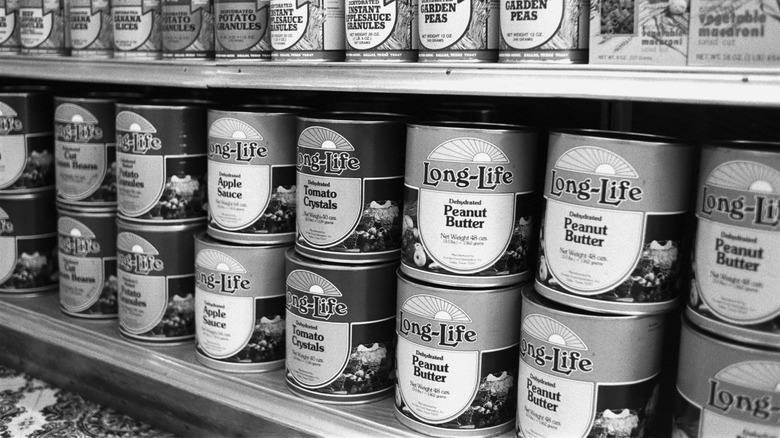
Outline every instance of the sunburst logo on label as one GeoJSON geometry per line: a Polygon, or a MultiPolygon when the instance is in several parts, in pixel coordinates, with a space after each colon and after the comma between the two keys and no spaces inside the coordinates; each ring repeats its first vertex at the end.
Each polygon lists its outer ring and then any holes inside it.
{"type": "Polygon", "coordinates": [[[196,257],[196,265],[208,269],[218,271],[236,273],[245,273],[247,272],[243,265],[230,256],[220,251],[207,249],[199,252],[196,257]]]}
{"type": "Polygon", "coordinates": [[[85,142],[94,139],[100,139],[104,136],[102,130],[97,125],[100,121],[90,112],[82,107],[74,104],[66,103],[58,106],[55,112],[54,118],[56,123],[56,136],[66,141],[85,142]]]}
{"type": "Polygon", "coordinates": [[[162,271],[164,268],[164,261],[158,258],[159,254],[158,250],[149,242],[143,238],[133,233],[127,232],[120,232],[117,237],[117,248],[119,255],[118,265],[126,271],[145,275],[153,271],[162,271]]]}
{"type": "Polygon", "coordinates": [[[16,111],[6,103],[0,101],[0,134],[6,135],[14,131],[21,131],[23,127],[22,125],[22,121],[18,119],[18,115],[16,111]]]}
{"type": "Polygon", "coordinates": [[[757,224],[775,226],[780,220],[780,200],[776,195],[780,194],[780,172],[773,168],[753,161],[729,161],[718,166],[709,174],[702,188],[701,212],[708,215],[714,212],[722,213],[735,220],[743,220],[749,212],[753,213],[753,223],[757,224]],[[744,195],[745,191],[754,194],[752,202],[748,201],[744,195]],[[710,190],[714,188],[723,189],[739,192],[731,193],[720,190],[710,190]]]}
{"type": "Polygon", "coordinates": [[[336,286],[324,277],[310,271],[302,270],[293,270],[288,276],[286,282],[287,286],[286,303],[287,307],[295,310],[302,315],[309,315],[316,318],[326,320],[335,315],[344,317],[348,312],[347,305],[338,299],[343,295],[336,286]]]}
{"type": "Polygon", "coordinates": [[[14,226],[11,220],[9,215],[0,207],[0,234],[8,233],[9,234],[14,232],[14,226]]]}
{"type": "Polygon", "coordinates": [[[719,371],[709,382],[709,395],[706,408],[730,417],[746,418],[754,422],[763,422],[776,424],[780,407],[777,402],[780,401],[780,363],[773,361],[749,361],[733,364],[719,371]]]}
{"type": "Polygon", "coordinates": [[[60,251],[67,254],[80,255],[92,254],[100,252],[100,243],[96,241],[96,235],[91,229],[81,222],[72,218],[66,217],[59,217],[58,222],[59,246],[60,251]]]}
{"type": "Polygon", "coordinates": [[[744,191],[775,194],[780,190],[780,172],[768,166],[758,163],[750,161],[732,161],[720,165],[713,170],[707,178],[706,184],[713,186],[744,191]]]}
{"type": "Polygon", "coordinates": [[[157,131],[153,124],[143,117],[133,112],[127,111],[122,111],[116,116],[117,144],[121,151],[144,154],[150,150],[159,150],[162,146],[161,140],[153,135],[157,133],[157,131]]]}
{"type": "Polygon", "coordinates": [[[204,249],[197,253],[195,262],[196,270],[196,280],[199,286],[204,287],[210,291],[215,291],[227,293],[234,293],[240,290],[247,290],[251,288],[251,281],[242,275],[247,273],[246,268],[239,262],[232,257],[223,252],[211,249],[204,249]]]}
{"type": "Polygon", "coordinates": [[[263,138],[261,134],[254,128],[243,121],[232,118],[220,118],[213,122],[209,129],[208,136],[220,139],[231,140],[262,140],[263,138]]]}
{"type": "Polygon", "coordinates": [[[468,314],[459,307],[451,302],[441,298],[429,295],[416,295],[406,300],[402,306],[403,311],[423,318],[440,321],[463,322],[470,323],[472,321],[468,314]]]}
{"type": "Polygon", "coordinates": [[[329,150],[334,151],[354,151],[355,149],[349,141],[337,132],[327,128],[319,126],[312,126],[303,130],[299,136],[298,141],[298,146],[303,148],[329,150]]]}
{"type": "Polygon", "coordinates": [[[444,142],[432,150],[427,159],[435,161],[472,163],[509,163],[509,160],[505,154],[492,143],[476,138],[457,138],[444,142]]]}
{"type": "Polygon", "coordinates": [[[569,150],[559,157],[555,164],[555,168],[579,173],[583,173],[595,175],[605,175],[626,178],[638,178],[639,176],[633,166],[621,157],[613,152],[599,147],[591,146],[581,146],[569,150]]]}
{"type": "Polygon", "coordinates": [[[534,338],[556,345],[582,351],[588,350],[586,345],[579,336],[566,326],[562,324],[558,321],[543,315],[537,314],[527,315],[523,321],[521,330],[534,338]]]}

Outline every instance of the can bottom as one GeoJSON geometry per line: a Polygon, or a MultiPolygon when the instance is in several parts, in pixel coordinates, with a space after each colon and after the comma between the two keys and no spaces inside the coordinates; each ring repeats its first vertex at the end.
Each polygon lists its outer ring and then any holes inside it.
{"type": "Polygon", "coordinates": [[[103,320],[118,319],[118,313],[108,314],[91,314],[76,312],[72,312],[67,310],[63,307],[59,308],[62,312],[62,313],[72,317],[83,319],[96,320],[103,320]]]}
{"type": "Polygon", "coordinates": [[[5,297],[17,297],[22,298],[42,296],[58,292],[58,285],[54,285],[52,288],[40,290],[31,291],[19,290],[12,290],[6,289],[0,290],[0,296],[5,297]]]}
{"type": "Polygon", "coordinates": [[[402,262],[399,270],[410,278],[432,284],[439,285],[461,287],[490,288],[504,287],[518,285],[522,283],[532,275],[532,271],[527,271],[519,274],[499,276],[461,275],[441,273],[441,274],[416,269],[402,262]]]}
{"type": "Polygon", "coordinates": [[[330,395],[308,390],[301,388],[290,382],[289,377],[286,381],[288,389],[294,394],[304,399],[321,403],[344,405],[354,405],[370,403],[386,398],[392,395],[393,387],[389,387],[380,391],[368,394],[350,395],[346,394],[342,395],[330,395]]]}
{"type": "Polygon", "coordinates": [[[295,248],[296,252],[304,256],[314,260],[341,264],[356,264],[354,265],[388,262],[392,262],[400,260],[401,249],[383,252],[381,254],[368,252],[332,252],[314,249],[296,243],[295,248]]]}
{"type": "Polygon", "coordinates": [[[280,244],[293,243],[295,239],[295,233],[266,234],[248,233],[236,233],[217,229],[209,225],[207,229],[208,236],[212,238],[223,242],[234,243],[242,245],[275,245],[280,244]]]}
{"type": "Polygon", "coordinates": [[[120,327],[119,330],[120,335],[129,340],[149,345],[177,345],[189,343],[194,339],[194,334],[182,337],[159,337],[155,338],[136,335],[127,332],[120,327]]]}
{"type": "Polygon", "coordinates": [[[248,362],[246,363],[240,362],[232,363],[211,358],[198,351],[196,353],[196,360],[203,365],[212,369],[234,373],[260,373],[277,370],[283,368],[285,361],[281,360],[257,363],[248,362]]]}
{"type": "Polygon", "coordinates": [[[534,287],[540,295],[557,303],[584,310],[599,313],[608,313],[624,315],[642,315],[666,313],[679,307],[681,301],[679,298],[668,301],[649,303],[639,303],[615,301],[600,300],[586,296],[580,296],[551,289],[536,281],[534,287]]]}
{"type": "Polygon", "coordinates": [[[748,345],[760,347],[769,347],[780,348],[780,332],[774,333],[770,333],[744,327],[737,326],[708,317],[686,306],[686,315],[692,324],[712,334],[748,345]]]}
{"type": "Polygon", "coordinates": [[[503,433],[512,429],[515,423],[514,418],[510,421],[501,425],[479,429],[472,428],[468,429],[454,429],[437,427],[413,420],[404,414],[395,406],[393,410],[396,418],[405,426],[417,432],[436,437],[448,438],[455,437],[491,437],[503,433]]]}

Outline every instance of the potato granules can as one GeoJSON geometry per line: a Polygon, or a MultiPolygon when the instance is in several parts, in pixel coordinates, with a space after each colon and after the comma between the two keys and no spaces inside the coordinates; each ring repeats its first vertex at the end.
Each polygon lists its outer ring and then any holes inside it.
{"type": "Polygon", "coordinates": [[[66,19],[65,0],[19,0],[19,21],[21,53],[27,55],[68,56],[69,52],[66,42],[66,19]]]}
{"type": "Polygon", "coordinates": [[[663,312],[676,307],[679,302],[681,250],[686,244],[686,213],[689,208],[690,169],[694,167],[694,148],[669,138],[617,132],[577,130],[551,133],[544,190],[545,214],[540,234],[539,262],[536,278],[536,290],[545,297],[564,304],[592,311],[625,314],[639,314],[663,312]]]}
{"type": "Polygon", "coordinates": [[[55,185],[54,154],[54,144],[52,132],[51,97],[45,88],[13,89],[8,88],[0,90],[0,152],[0,193],[26,193],[34,191],[49,191],[55,185]]]}
{"type": "Polygon", "coordinates": [[[436,61],[441,62],[461,61],[474,62],[492,62],[497,60],[499,21],[498,0],[445,0],[418,0],[417,14],[419,33],[419,45],[418,58],[420,62],[436,61]]]}
{"type": "Polygon", "coordinates": [[[109,0],[68,0],[68,26],[72,48],[71,55],[75,57],[88,57],[111,58],[113,51],[113,23],[111,19],[109,0]]]}
{"type": "Polygon", "coordinates": [[[189,340],[195,337],[195,298],[194,235],[205,228],[205,222],[175,225],[161,225],[137,224],[125,221],[120,217],[117,221],[117,256],[118,310],[120,334],[133,340],[155,343],[170,343],[189,340]]]}
{"type": "Polygon", "coordinates": [[[0,0],[0,55],[11,55],[19,53],[20,49],[19,30],[19,17],[18,13],[19,5],[19,0],[0,0]]]}
{"type": "Polygon", "coordinates": [[[208,367],[229,372],[259,372],[282,368],[284,364],[285,344],[285,253],[292,245],[262,246],[239,246],[221,243],[210,238],[204,232],[195,235],[195,319],[197,360],[208,367]]]}
{"type": "Polygon", "coordinates": [[[270,16],[272,55],[272,59],[276,61],[343,61],[345,57],[345,5],[344,0],[314,0],[302,2],[298,0],[270,0],[270,16]]]}
{"type": "Polygon", "coordinates": [[[157,59],[161,58],[162,43],[161,10],[160,0],[111,0],[111,14],[113,25],[113,58],[129,59],[157,59]]]}
{"type": "Polygon", "coordinates": [[[291,249],[286,254],[286,375],[288,389],[299,396],[321,402],[341,404],[355,404],[373,401],[390,395],[395,383],[393,368],[395,359],[395,340],[394,327],[396,292],[395,278],[398,262],[392,262],[356,266],[321,263],[301,256],[291,249]]]}
{"type": "Polygon", "coordinates": [[[271,38],[269,14],[270,6],[270,0],[258,0],[254,1],[238,0],[214,0],[215,16],[215,53],[217,59],[238,59],[271,60],[271,38]]]}
{"type": "Polygon", "coordinates": [[[297,232],[296,249],[303,255],[321,260],[345,263],[369,263],[398,259],[401,247],[401,213],[403,194],[404,154],[406,125],[403,116],[375,113],[328,113],[314,116],[298,117],[297,164],[297,232]]]}
{"type": "Polygon", "coordinates": [[[206,107],[195,101],[161,101],[143,105],[120,103],[116,105],[117,199],[119,213],[128,219],[150,223],[199,222],[207,216],[206,190],[207,176],[206,107]]]}
{"type": "Polygon", "coordinates": [[[565,307],[539,297],[530,286],[523,289],[516,433],[520,438],[547,437],[656,436],[661,419],[658,415],[663,336],[665,315],[627,316],[596,314],[565,307]]]}
{"type": "Polygon", "coordinates": [[[780,298],[775,287],[780,279],[780,229],[780,143],[733,142],[706,146],[702,149],[696,209],[697,227],[693,261],[693,278],[687,314],[693,323],[710,332],[746,343],[780,347],[780,298]]]}
{"type": "Polygon", "coordinates": [[[418,432],[437,437],[467,437],[490,436],[511,429],[516,413],[518,375],[519,341],[520,286],[495,289],[476,289],[448,288],[417,283],[399,273],[396,330],[398,340],[396,370],[398,380],[395,396],[395,416],[405,425],[418,432]]]}
{"type": "Polygon", "coordinates": [[[162,5],[162,56],[167,59],[184,58],[190,59],[199,58],[211,58],[214,53],[214,25],[213,0],[165,0],[162,5]]]}
{"type": "Polygon", "coordinates": [[[416,61],[418,45],[416,9],[418,0],[346,0],[346,61],[388,61],[401,62],[416,61]]]}
{"type": "Polygon", "coordinates": [[[271,244],[291,242],[295,241],[296,199],[296,114],[303,108],[288,106],[249,106],[228,110],[209,109],[208,114],[208,163],[209,235],[220,240],[244,244],[271,244]]]}
{"type": "Polygon", "coordinates": [[[21,194],[12,194],[0,193],[0,294],[20,296],[31,295],[57,291],[59,278],[57,260],[57,228],[54,190],[50,190],[21,194]]]}
{"type": "Polygon", "coordinates": [[[588,63],[589,27],[589,0],[499,0],[500,32],[498,61],[503,62],[543,62],[588,63]]]}
{"type": "Polygon", "coordinates": [[[529,129],[511,125],[468,123],[436,123],[423,125],[408,125],[404,208],[402,226],[402,272],[415,279],[432,283],[459,286],[493,287],[519,283],[531,276],[533,269],[532,249],[534,245],[532,208],[535,188],[538,141],[538,133],[529,129]]]}
{"type": "Polygon", "coordinates": [[[117,229],[115,208],[78,208],[59,202],[57,228],[58,238],[60,277],[59,295],[61,310],[68,315],[89,319],[114,318],[118,317],[117,294],[117,254],[116,245],[117,229]]]}

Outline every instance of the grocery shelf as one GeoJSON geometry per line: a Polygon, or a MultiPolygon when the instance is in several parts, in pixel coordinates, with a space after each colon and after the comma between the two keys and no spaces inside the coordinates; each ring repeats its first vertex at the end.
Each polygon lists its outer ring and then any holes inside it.
{"type": "Polygon", "coordinates": [[[28,57],[19,55],[0,58],[0,76],[32,79],[196,88],[233,88],[388,93],[467,95],[521,97],[552,97],[636,101],[780,107],[780,69],[618,66],[539,64],[534,65],[496,64],[409,63],[405,64],[300,62],[296,63],[234,61],[163,61],[89,60],[72,58],[28,57]]]}

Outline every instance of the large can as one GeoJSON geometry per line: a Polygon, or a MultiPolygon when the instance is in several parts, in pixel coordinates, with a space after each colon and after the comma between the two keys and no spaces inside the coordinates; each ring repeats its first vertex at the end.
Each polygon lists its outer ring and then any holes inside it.
{"type": "Polygon", "coordinates": [[[129,219],[151,223],[199,222],[207,216],[206,194],[207,168],[206,111],[205,106],[193,101],[160,101],[142,105],[122,103],[116,104],[117,190],[117,200],[119,213],[129,219]]]}
{"type": "Polygon", "coordinates": [[[777,284],[780,280],[780,182],[780,143],[735,142],[703,147],[701,155],[697,202],[695,208],[697,227],[693,261],[693,278],[687,313],[692,322],[708,331],[747,343],[780,347],[780,295],[777,290],[777,284]]]}
{"type": "Polygon", "coordinates": [[[111,14],[109,0],[68,0],[68,26],[72,48],[71,55],[75,57],[86,57],[111,58],[113,51],[113,23],[111,19],[111,14]]]}
{"type": "Polygon", "coordinates": [[[271,60],[271,37],[269,17],[270,0],[214,0],[215,16],[215,53],[217,59],[238,59],[271,60]]]}
{"type": "Polygon", "coordinates": [[[511,429],[515,418],[518,386],[520,286],[491,289],[446,288],[414,282],[400,274],[398,278],[398,293],[396,325],[398,340],[396,368],[397,380],[395,402],[395,415],[402,423],[416,431],[439,437],[461,437],[490,436],[511,429]]]}
{"type": "Polygon", "coordinates": [[[532,275],[533,267],[532,250],[535,246],[533,214],[538,142],[538,136],[535,131],[511,125],[464,123],[438,123],[423,125],[408,125],[402,241],[402,272],[416,279],[432,283],[459,286],[493,287],[519,283],[532,275]]]}
{"type": "Polygon", "coordinates": [[[210,238],[204,232],[195,235],[195,319],[197,360],[208,367],[229,372],[259,372],[277,369],[284,367],[285,343],[285,253],[292,245],[262,246],[238,246],[221,243],[210,238]]]}
{"type": "Polygon", "coordinates": [[[77,208],[59,202],[58,207],[58,216],[57,227],[58,237],[60,281],[59,295],[61,310],[68,315],[85,318],[114,318],[118,317],[117,294],[117,259],[116,242],[117,232],[115,208],[77,208]]]}
{"type": "Polygon", "coordinates": [[[165,0],[162,6],[162,57],[168,59],[182,58],[193,59],[201,59],[213,57],[214,51],[214,25],[213,0],[165,0]]]}
{"type": "Polygon", "coordinates": [[[598,131],[562,131],[551,133],[544,189],[545,213],[540,234],[539,263],[536,278],[536,289],[542,295],[555,301],[576,307],[595,311],[626,314],[640,314],[662,312],[677,307],[681,285],[680,266],[682,262],[680,251],[684,249],[691,182],[691,170],[695,165],[693,147],[668,138],[638,134],[598,131]]]}
{"type": "Polygon", "coordinates": [[[401,247],[401,213],[403,194],[404,155],[406,126],[404,117],[394,115],[373,113],[331,113],[298,118],[297,163],[297,231],[296,249],[303,255],[321,260],[348,263],[367,263],[398,259],[401,247]]]}
{"type": "Polygon", "coordinates": [[[0,193],[22,193],[34,191],[49,191],[55,185],[54,156],[54,145],[52,133],[52,103],[50,93],[45,88],[20,88],[15,91],[11,89],[0,89],[0,152],[0,193]]]}
{"type": "Polygon", "coordinates": [[[321,402],[343,404],[365,403],[390,395],[396,382],[393,367],[395,356],[394,317],[395,313],[396,291],[395,277],[398,263],[394,262],[357,266],[326,264],[304,258],[291,249],[287,252],[286,279],[286,376],[288,388],[297,395],[321,402]]]}
{"type": "Polygon", "coordinates": [[[162,34],[161,19],[161,7],[160,0],[111,0],[111,16],[114,27],[113,32],[113,58],[128,59],[161,59],[162,34]]]}
{"type": "Polygon", "coordinates": [[[658,416],[665,314],[638,316],[595,314],[562,306],[540,297],[529,286],[523,290],[518,390],[517,433],[518,437],[589,437],[618,436],[623,437],[656,436],[662,423],[658,416]]]}
{"type": "Polygon", "coordinates": [[[11,55],[19,53],[20,49],[19,30],[19,18],[18,14],[19,4],[19,0],[0,0],[0,55],[11,55]]]}
{"type": "Polygon", "coordinates": [[[195,337],[194,309],[195,279],[194,254],[194,234],[205,229],[205,222],[174,225],[156,225],[131,223],[118,218],[117,223],[117,269],[119,329],[121,334],[133,340],[155,343],[170,343],[189,340],[195,337]]]}
{"type": "Polygon", "coordinates": [[[302,2],[298,0],[270,0],[270,18],[272,53],[272,59],[276,61],[343,61],[345,57],[345,5],[344,0],[313,0],[302,2]]]}
{"type": "Polygon", "coordinates": [[[208,114],[208,165],[209,235],[219,240],[248,244],[271,244],[295,241],[296,187],[296,113],[303,109],[299,107],[271,106],[248,106],[229,110],[209,109],[208,114]]]}
{"type": "Polygon", "coordinates": [[[66,43],[66,19],[65,0],[19,0],[19,21],[21,54],[32,55],[63,56],[69,55],[69,49],[66,43]]]}
{"type": "Polygon", "coordinates": [[[33,295],[48,292],[56,292],[58,286],[57,253],[57,227],[54,190],[22,194],[10,194],[0,193],[0,294],[23,295],[33,295]]]}
{"type": "Polygon", "coordinates": [[[418,26],[416,17],[418,0],[346,0],[346,61],[380,61],[401,62],[416,61],[419,41],[417,30],[418,26]]]}
{"type": "Polygon", "coordinates": [[[116,206],[116,173],[115,126],[115,109],[116,97],[55,97],[54,125],[55,129],[55,162],[57,197],[62,202],[81,207],[116,206]]]}
{"type": "Polygon", "coordinates": [[[744,437],[780,437],[778,422],[780,407],[780,350],[766,346],[748,346],[700,331],[684,318],[680,346],[679,366],[677,376],[677,393],[672,434],[673,438],[744,437]]]}
{"type": "Polygon", "coordinates": [[[497,60],[499,11],[497,0],[418,0],[417,15],[419,26],[419,61],[424,62],[436,61],[441,62],[463,61],[470,62],[492,62],[497,60]]]}

